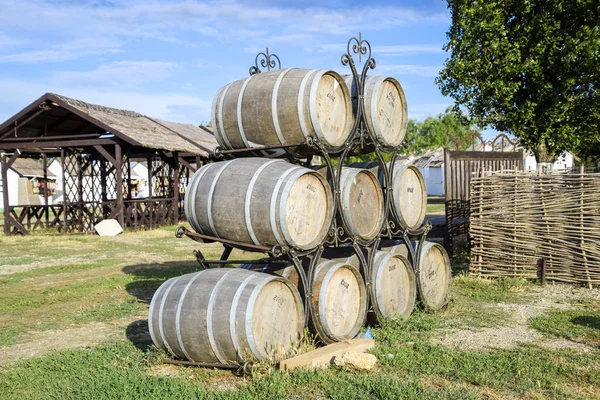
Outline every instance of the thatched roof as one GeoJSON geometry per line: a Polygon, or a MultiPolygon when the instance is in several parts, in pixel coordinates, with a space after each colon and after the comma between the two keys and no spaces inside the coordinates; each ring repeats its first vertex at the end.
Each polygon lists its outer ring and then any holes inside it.
{"type": "MultiPolygon", "coordinates": [[[[32,159],[24,158],[17,158],[13,163],[10,169],[14,171],[22,177],[43,177],[44,175],[42,164],[32,159]]],[[[47,177],[50,179],[56,179],[56,176],[49,171],[47,171],[47,177]]]]}
{"type": "Polygon", "coordinates": [[[444,161],[443,156],[443,149],[439,149],[434,151],[429,151],[423,154],[416,157],[410,164],[416,167],[433,167],[435,168],[443,166],[444,161]]]}
{"type": "Polygon", "coordinates": [[[112,108],[89,103],[57,94],[46,93],[6,121],[0,125],[0,149],[15,149],[21,147],[25,149],[37,148],[33,145],[41,145],[36,149],[53,149],[97,145],[114,139],[126,142],[131,146],[163,151],[184,153],[208,158],[218,145],[211,131],[194,125],[171,122],[149,117],[133,111],[112,108]]]}
{"type": "Polygon", "coordinates": [[[52,95],[69,105],[110,127],[109,132],[114,133],[118,132],[132,139],[143,147],[171,151],[185,151],[207,157],[218,145],[214,137],[205,130],[194,125],[171,122],[145,116],[134,111],[117,109],[88,103],[57,94],[52,95]]]}

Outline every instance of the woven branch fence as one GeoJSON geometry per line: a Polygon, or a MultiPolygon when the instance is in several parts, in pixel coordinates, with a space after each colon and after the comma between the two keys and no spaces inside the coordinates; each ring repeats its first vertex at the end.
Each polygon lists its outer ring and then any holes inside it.
{"type": "Polygon", "coordinates": [[[542,174],[520,171],[481,174],[471,180],[470,230],[471,250],[470,272],[491,277],[519,277],[535,279],[540,277],[542,266],[545,262],[546,280],[588,285],[600,285],[600,174],[542,174]]]}

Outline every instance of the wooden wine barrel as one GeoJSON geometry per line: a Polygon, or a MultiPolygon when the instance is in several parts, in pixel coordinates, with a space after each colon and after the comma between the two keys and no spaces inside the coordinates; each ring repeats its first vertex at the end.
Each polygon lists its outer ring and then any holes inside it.
{"type": "MultiPolygon", "coordinates": [[[[380,234],[384,221],[385,211],[383,192],[375,174],[372,171],[364,169],[343,167],[340,178],[340,187],[341,213],[343,213],[349,232],[349,236],[356,237],[367,241],[375,238],[380,234]]],[[[327,168],[321,166],[314,168],[325,177],[327,177],[327,168]]]]}
{"type": "MultiPolygon", "coordinates": [[[[367,76],[365,84],[364,98],[365,110],[365,119],[371,130],[375,135],[378,142],[384,146],[389,147],[399,147],[404,140],[408,123],[408,113],[406,97],[400,83],[394,77],[372,76],[367,76]]],[[[356,107],[357,92],[352,75],[345,75],[344,80],[351,92],[356,107]]]]}
{"type": "Polygon", "coordinates": [[[317,333],[325,344],[341,341],[355,337],[359,332],[361,327],[365,320],[367,309],[367,296],[364,282],[358,270],[351,265],[328,260],[324,260],[317,265],[315,272],[312,303],[313,302],[315,312],[315,317],[309,326],[313,332],[317,333]]]}
{"type": "MultiPolygon", "coordinates": [[[[312,303],[315,313],[309,324],[309,328],[312,332],[317,334],[322,342],[327,344],[352,338],[357,335],[366,318],[367,296],[363,278],[355,267],[346,263],[323,259],[315,267],[312,303]]],[[[286,276],[300,287],[300,293],[304,295],[297,272],[292,265],[287,266],[275,265],[263,266],[246,264],[241,267],[253,270],[259,270],[279,276],[286,276]]]]}
{"type": "MultiPolygon", "coordinates": [[[[428,310],[435,311],[440,309],[446,304],[448,300],[451,278],[451,265],[449,257],[443,246],[433,242],[424,241],[422,248],[418,266],[412,266],[416,273],[416,277],[418,298],[423,308],[428,310]]],[[[400,243],[390,246],[382,246],[381,250],[400,255],[408,258],[408,250],[405,243],[400,243]]],[[[416,242],[417,247],[420,242],[416,242]]]]}
{"type": "Polygon", "coordinates": [[[419,265],[416,273],[418,290],[418,296],[424,309],[434,311],[440,309],[448,303],[451,278],[451,265],[449,257],[444,247],[436,243],[424,241],[419,260],[419,265]]]}
{"type": "Polygon", "coordinates": [[[199,233],[241,242],[267,246],[278,244],[300,249],[311,249],[321,244],[327,234],[333,218],[333,200],[329,184],[321,175],[310,169],[293,165],[282,160],[269,160],[261,158],[241,158],[233,160],[208,164],[199,169],[193,176],[188,186],[184,203],[186,217],[191,226],[199,233]]]}
{"type": "Polygon", "coordinates": [[[379,318],[408,318],[411,314],[415,306],[417,291],[415,276],[412,267],[409,262],[404,256],[383,251],[379,251],[375,253],[372,269],[372,281],[374,298],[373,301],[373,307],[376,314],[379,318]]]}
{"type": "Polygon", "coordinates": [[[286,280],[266,274],[233,268],[215,268],[170,279],[161,285],[154,295],[150,304],[148,320],[151,338],[155,346],[179,358],[197,362],[235,364],[250,358],[261,360],[270,358],[275,352],[289,350],[298,344],[304,325],[304,310],[300,296],[296,288],[286,280]]]}
{"type": "MultiPolygon", "coordinates": [[[[404,165],[395,163],[392,173],[392,206],[398,218],[397,221],[403,229],[408,229],[415,230],[422,226],[427,210],[427,194],[425,182],[421,173],[417,167],[404,165]]],[[[383,171],[380,164],[373,162],[365,162],[361,163],[351,164],[352,167],[365,168],[373,171],[377,170],[378,178],[382,186],[384,185],[383,180],[383,171]]]]}
{"type": "Polygon", "coordinates": [[[220,89],[213,102],[212,115],[215,137],[220,146],[226,149],[251,148],[261,145],[275,145],[305,143],[307,136],[317,137],[327,147],[338,147],[344,144],[350,133],[353,126],[353,114],[350,93],[341,76],[334,71],[291,68],[261,73],[231,83],[220,89]]]}
{"type": "MultiPolygon", "coordinates": [[[[386,251],[377,251],[374,256],[373,263],[371,270],[371,285],[373,292],[372,306],[377,319],[386,318],[408,318],[411,314],[415,305],[417,294],[416,278],[412,266],[406,257],[402,255],[386,251]]],[[[339,259],[335,260],[349,264],[359,269],[360,261],[356,255],[352,255],[347,258],[339,259]]]]}
{"type": "Polygon", "coordinates": [[[302,296],[304,296],[304,289],[300,278],[297,272],[295,267],[291,264],[275,263],[269,264],[241,264],[239,268],[265,273],[278,276],[286,279],[289,281],[298,289],[302,296]]]}
{"type": "Polygon", "coordinates": [[[409,250],[404,242],[397,242],[399,243],[388,246],[384,245],[380,246],[380,250],[383,251],[388,252],[395,255],[400,255],[404,257],[408,260],[410,260],[409,250]]]}
{"type": "Polygon", "coordinates": [[[379,235],[383,224],[385,215],[384,210],[383,192],[375,174],[368,170],[353,168],[342,168],[340,179],[341,212],[343,213],[351,235],[364,240],[369,240],[373,239],[379,235]]]}

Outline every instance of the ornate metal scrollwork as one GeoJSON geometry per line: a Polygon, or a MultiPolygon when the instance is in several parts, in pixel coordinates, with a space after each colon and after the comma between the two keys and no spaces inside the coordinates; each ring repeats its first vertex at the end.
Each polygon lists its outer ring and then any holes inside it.
{"type": "Polygon", "coordinates": [[[255,65],[249,68],[249,75],[254,75],[262,72],[260,67],[265,68],[269,71],[278,67],[277,69],[281,69],[281,64],[280,60],[278,56],[274,54],[270,54],[267,47],[265,52],[260,52],[256,55],[255,60],[255,65]]]}
{"type": "Polygon", "coordinates": [[[349,64],[353,59],[353,54],[358,55],[358,62],[361,63],[364,55],[366,59],[365,64],[365,69],[369,68],[373,70],[376,66],[375,58],[372,58],[372,49],[370,43],[362,38],[362,34],[360,31],[358,37],[353,37],[348,41],[347,46],[347,52],[341,56],[341,63],[345,66],[349,64]]]}

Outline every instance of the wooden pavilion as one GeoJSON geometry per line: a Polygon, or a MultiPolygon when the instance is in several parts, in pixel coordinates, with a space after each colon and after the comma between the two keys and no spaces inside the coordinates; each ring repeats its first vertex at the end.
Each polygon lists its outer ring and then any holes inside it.
{"type": "Polygon", "coordinates": [[[42,182],[48,179],[48,166],[55,160],[61,164],[62,175],[57,178],[62,197],[60,202],[48,202],[48,190],[44,191],[42,204],[10,204],[7,185],[3,189],[4,234],[25,234],[38,229],[56,230],[60,232],[83,232],[92,230],[95,224],[104,219],[117,219],[122,226],[133,229],[150,228],[177,222],[183,216],[183,197],[188,180],[198,167],[208,161],[217,144],[210,130],[192,125],[169,122],[134,112],[90,104],[56,94],[46,93],[0,126],[0,153],[2,182],[7,182],[7,172],[18,158],[29,158],[39,162],[43,171],[42,182]],[[144,163],[148,168],[148,197],[136,198],[132,190],[131,165],[133,161],[144,163]]]}

